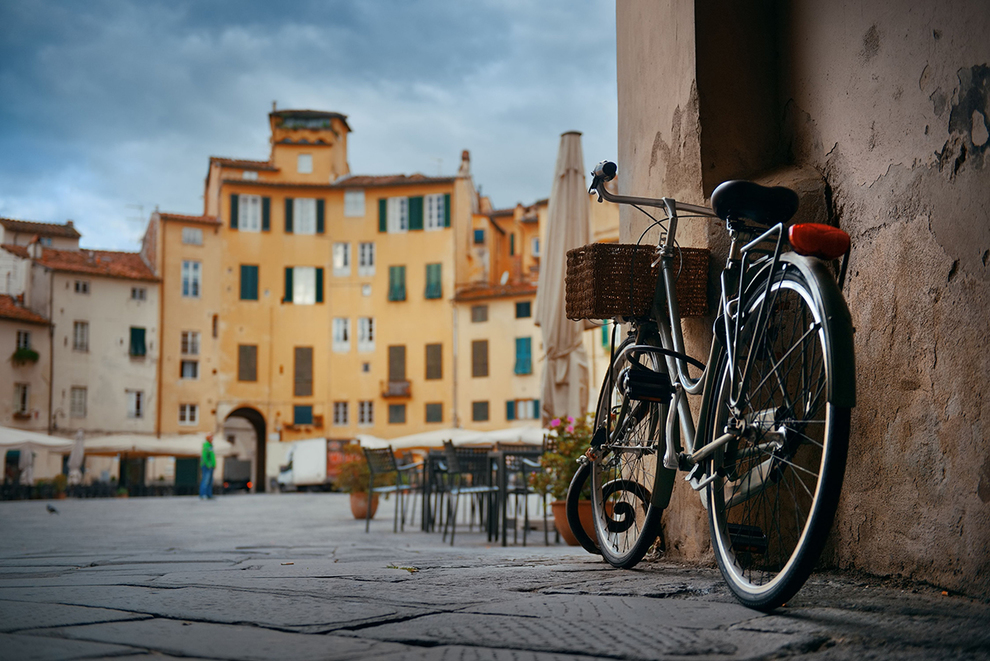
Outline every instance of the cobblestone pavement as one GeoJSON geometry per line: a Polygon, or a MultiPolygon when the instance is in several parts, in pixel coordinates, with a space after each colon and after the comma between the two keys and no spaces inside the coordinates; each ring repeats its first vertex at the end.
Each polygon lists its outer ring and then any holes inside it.
{"type": "Polygon", "coordinates": [[[887,582],[848,573],[817,574],[788,606],[769,616],[737,605],[714,569],[651,562],[631,571],[614,570],[580,549],[544,545],[538,533],[533,546],[489,546],[480,533],[459,532],[455,548],[442,544],[439,534],[391,533],[392,502],[384,503],[369,535],[349,514],[346,496],[340,494],[225,496],[210,502],[181,498],[53,501],[59,514],[48,514],[45,501],[0,503],[0,659],[152,658],[241,659],[393,659],[544,660],[689,658],[693,659],[990,659],[990,606],[923,585],[887,582]]]}

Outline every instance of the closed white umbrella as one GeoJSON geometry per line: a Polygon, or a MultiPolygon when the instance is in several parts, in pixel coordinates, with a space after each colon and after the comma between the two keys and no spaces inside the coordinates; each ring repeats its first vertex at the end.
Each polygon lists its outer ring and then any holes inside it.
{"type": "Polygon", "coordinates": [[[20,450],[19,468],[21,472],[20,484],[31,484],[33,480],[34,456],[42,452],[66,453],[72,448],[72,441],[62,438],[20,429],[0,426],[0,469],[4,469],[7,450],[20,450]]]}
{"type": "Polygon", "coordinates": [[[68,481],[69,485],[76,485],[81,483],[82,479],[82,467],[84,460],[84,433],[81,429],[76,432],[74,444],[71,452],[69,456],[68,467],[69,468],[68,481]]]}
{"type": "Polygon", "coordinates": [[[542,257],[534,315],[534,322],[541,327],[545,360],[542,382],[542,421],[545,425],[550,419],[569,416],[579,417],[587,411],[589,388],[588,358],[582,343],[583,324],[566,319],[565,294],[566,252],[590,242],[588,197],[586,187],[580,132],[562,133],[549,204],[545,249],[542,257]]]}

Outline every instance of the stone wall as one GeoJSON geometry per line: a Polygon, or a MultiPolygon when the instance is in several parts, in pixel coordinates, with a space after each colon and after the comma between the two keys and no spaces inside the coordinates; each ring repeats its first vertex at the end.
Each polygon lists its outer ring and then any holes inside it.
{"type": "MultiPolygon", "coordinates": [[[[620,191],[631,194],[666,195],[702,203],[721,180],[745,177],[770,183],[785,182],[801,191],[803,217],[838,224],[852,235],[853,249],[845,292],[857,330],[858,398],[843,496],[827,559],[834,564],[886,575],[903,575],[982,597],[990,595],[990,456],[987,437],[990,303],[990,179],[987,175],[988,107],[990,100],[990,13],[981,1],[834,2],[745,3],[634,0],[617,3],[620,191]]],[[[696,494],[679,486],[664,529],[673,554],[697,560],[708,557],[706,522],[696,494]]],[[[714,224],[682,232],[682,245],[710,246],[717,254],[725,250],[723,229],[714,224]]],[[[706,355],[710,319],[687,323],[694,355],[706,355]]],[[[648,223],[636,210],[622,210],[622,240],[634,240],[648,223]]]]}

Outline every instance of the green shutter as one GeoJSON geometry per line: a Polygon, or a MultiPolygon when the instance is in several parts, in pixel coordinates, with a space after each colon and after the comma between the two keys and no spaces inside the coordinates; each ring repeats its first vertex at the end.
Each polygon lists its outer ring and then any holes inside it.
{"type": "Polygon", "coordinates": [[[293,267],[285,267],[285,290],[283,302],[292,302],[293,298],[293,267]]]}
{"type": "Polygon", "coordinates": [[[422,196],[408,197],[409,230],[423,230],[423,214],[424,200],[422,196]]]}
{"type": "Polygon", "coordinates": [[[541,420],[540,401],[539,399],[533,399],[533,418],[537,420],[541,420]]]}
{"type": "Polygon", "coordinates": [[[531,337],[515,338],[516,350],[515,374],[519,375],[532,374],[531,345],[531,337]]]}
{"type": "Polygon", "coordinates": [[[316,204],[316,232],[319,234],[323,234],[325,225],[324,217],[325,211],[325,201],[322,199],[317,199],[316,204]]]}
{"type": "Polygon", "coordinates": [[[379,198],[379,232],[387,232],[388,229],[387,224],[387,198],[379,198]]]}
{"type": "Polygon", "coordinates": [[[240,300],[258,300],[258,277],[259,267],[255,265],[241,265],[240,270],[241,281],[240,282],[240,300]]]}
{"type": "Polygon", "coordinates": [[[320,267],[315,268],[316,274],[316,303],[322,303],[324,299],[324,269],[320,267]]]}
{"type": "Polygon", "coordinates": [[[287,197],[285,200],[285,233],[293,233],[293,199],[287,197]]]}
{"type": "Polygon", "coordinates": [[[270,197],[262,197],[262,231],[270,231],[270,197]]]}
{"type": "Polygon", "coordinates": [[[510,247],[509,251],[511,257],[515,255],[515,234],[511,233],[509,237],[510,239],[510,247]]]}
{"type": "Polygon", "coordinates": [[[388,301],[402,301],[406,300],[405,281],[405,266],[389,266],[389,284],[388,301]]]}
{"type": "Polygon", "coordinates": [[[230,229],[238,229],[238,204],[239,198],[238,194],[230,194],[230,229]]]}
{"type": "Polygon", "coordinates": [[[438,299],[442,297],[442,263],[426,264],[426,283],[425,298],[430,299],[438,299]]]}
{"type": "Polygon", "coordinates": [[[514,400],[506,400],[506,420],[511,421],[515,420],[516,408],[516,404],[514,400]]]}
{"type": "Polygon", "coordinates": [[[146,356],[145,333],[145,328],[139,327],[130,327],[130,356],[146,356]]]}
{"type": "Polygon", "coordinates": [[[450,202],[451,204],[451,195],[447,192],[444,196],[444,227],[450,227],[451,217],[450,202]]]}

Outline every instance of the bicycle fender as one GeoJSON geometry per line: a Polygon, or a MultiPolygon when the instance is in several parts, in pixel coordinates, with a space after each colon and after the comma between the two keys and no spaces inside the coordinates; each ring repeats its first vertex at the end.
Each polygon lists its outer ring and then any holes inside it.
{"type": "Polygon", "coordinates": [[[651,506],[666,510],[670,501],[676,475],[676,470],[664,468],[661,463],[659,466],[659,473],[656,479],[655,487],[651,499],[651,506]]]}
{"type": "Polygon", "coordinates": [[[826,315],[824,329],[826,338],[825,353],[826,368],[831,376],[830,384],[827,400],[834,406],[853,408],[856,403],[855,371],[854,328],[848,307],[832,275],[821,260],[800,255],[791,251],[780,256],[780,261],[789,263],[796,267],[809,285],[819,307],[826,315]]]}

